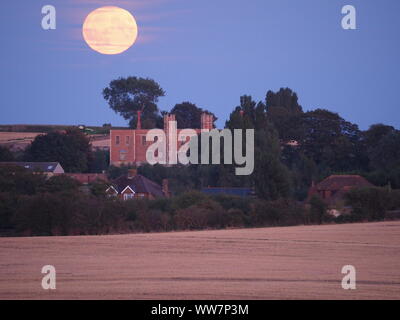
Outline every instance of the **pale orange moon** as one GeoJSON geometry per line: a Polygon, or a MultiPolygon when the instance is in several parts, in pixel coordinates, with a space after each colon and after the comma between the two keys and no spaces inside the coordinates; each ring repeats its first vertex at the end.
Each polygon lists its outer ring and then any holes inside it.
{"type": "Polygon", "coordinates": [[[138,31],[137,23],[131,13],[124,9],[112,6],[105,6],[92,11],[86,18],[83,25],[82,31],[84,39],[90,48],[100,53],[110,55],[122,53],[131,47],[137,39],[138,31]]]}

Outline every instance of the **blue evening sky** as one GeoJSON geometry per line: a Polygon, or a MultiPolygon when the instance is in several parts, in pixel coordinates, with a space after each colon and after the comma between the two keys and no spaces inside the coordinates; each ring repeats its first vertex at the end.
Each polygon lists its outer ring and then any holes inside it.
{"type": "Polygon", "coordinates": [[[400,74],[400,0],[165,0],[3,0],[0,24],[2,39],[0,55],[1,87],[0,124],[76,124],[99,125],[110,122],[115,126],[128,124],[110,109],[100,93],[112,80],[122,76],[137,76],[154,78],[168,94],[158,102],[161,110],[170,110],[177,102],[190,101],[213,112],[219,117],[218,126],[222,127],[229,113],[238,105],[240,95],[251,94],[255,100],[263,100],[268,89],[277,90],[281,87],[289,87],[296,91],[305,110],[324,108],[337,112],[347,120],[357,123],[363,129],[374,123],[382,122],[400,128],[399,94],[400,74]],[[104,5],[115,5],[131,11],[138,23],[140,37],[132,48],[120,55],[108,56],[92,51],[83,41],[81,29],[84,18],[93,10],[104,5]],[[57,30],[44,31],[41,27],[41,7],[49,3],[57,8],[57,30]],[[341,8],[349,3],[357,8],[357,30],[342,30],[341,25],[341,8]]]}

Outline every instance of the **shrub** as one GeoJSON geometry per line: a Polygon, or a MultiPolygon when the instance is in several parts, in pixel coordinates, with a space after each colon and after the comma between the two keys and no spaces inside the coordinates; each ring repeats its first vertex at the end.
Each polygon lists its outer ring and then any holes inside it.
{"type": "Polygon", "coordinates": [[[327,206],[323,200],[318,196],[314,195],[310,200],[309,205],[310,203],[309,215],[311,224],[312,223],[316,223],[321,224],[324,222],[329,220],[329,216],[327,214],[327,206]]]}
{"type": "Polygon", "coordinates": [[[66,175],[55,175],[57,176],[53,176],[47,180],[43,186],[41,191],[43,192],[54,193],[65,191],[77,191],[79,187],[81,184],[76,180],[66,175]]]}
{"type": "Polygon", "coordinates": [[[208,228],[222,228],[227,225],[228,219],[223,208],[216,202],[211,200],[207,200],[202,202],[195,205],[190,206],[186,208],[178,210],[174,218],[176,225],[178,229],[183,229],[196,230],[208,228]]]}
{"type": "Polygon", "coordinates": [[[196,191],[192,191],[190,192],[184,193],[174,198],[173,197],[173,201],[172,208],[176,210],[189,208],[189,207],[200,203],[208,199],[208,196],[203,193],[196,191]]]}
{"type": "Polygon", "coordinates": [[[386,212],[390,206],[390,195],[389,191],[385,188],[371,187],[366,188],[359,188],[351,190],[345,195],[346,204],[352,207],[352,215],[355,221],[375,221],[384,220],[386,212]]]}

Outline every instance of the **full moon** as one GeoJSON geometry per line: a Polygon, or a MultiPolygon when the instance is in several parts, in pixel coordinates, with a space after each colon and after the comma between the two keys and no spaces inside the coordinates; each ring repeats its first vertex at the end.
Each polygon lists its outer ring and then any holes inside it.
{"type": "Polygon", "coordinates": [[[122,53],[131,47],[136,41],[138,33],[137,23],[131,13],[121,8],[112,6],[105,6],[97,9],[91,12],[86,18],[83,25],[82,31],[84,39],[90,48],[100,53],[110,55],[122,53]]]}

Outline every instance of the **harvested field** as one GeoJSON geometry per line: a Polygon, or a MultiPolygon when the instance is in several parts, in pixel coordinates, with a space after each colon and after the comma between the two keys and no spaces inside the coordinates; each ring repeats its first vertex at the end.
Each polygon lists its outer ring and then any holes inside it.
{"type": "Polygon", "coordinates": [[[400,299],[400,222],[383,222],[379,223],[317,226],[192,232],[84,237],[10,238],[0,238],[0,299],[400,299]],[[57,271],[57,289],[51,292],[41,289],[41,267],[49,264],[55,266],[57,271]],[[342,275],[341,270],[344,265],[355,265],[357,272],[357,290],[343,290],[341,286],[342,275]]]}
{"type": "Polygon", "coordinates": [[[0,132],[0,143],[4,143],[31,142],[36,138],[36,136],[43,134],[44,133],[40,133],[20,132],[0,132]]]}

